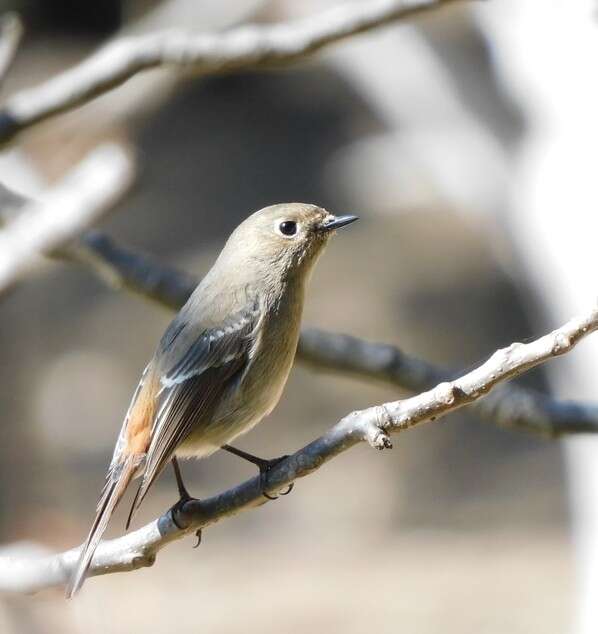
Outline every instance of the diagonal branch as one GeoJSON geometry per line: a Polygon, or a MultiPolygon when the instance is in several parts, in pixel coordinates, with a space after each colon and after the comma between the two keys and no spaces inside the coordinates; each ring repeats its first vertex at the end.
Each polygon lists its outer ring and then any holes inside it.
{"type": "MultiPolygon", "coordinates": [[[[435,420],[464,406],[479,401],[496,386],[558,356],[566,354],[583,338],[598,329],[598,307],[593,307],[585,313],[571,320],[556,330],[527,344],[516,343],[495,353],[483,364],[456,379],[438,384],[432,389],[413,397],[350,413],[323,435],[284,460],[269,472],[267,491],[272,493],[314,472],[330,460],[359,443],[366,442],[380,450],[391,447],[390,434],[400,432],[430,420],[435,420]]],[[[101,543],[91,565],[90,576],[133,570],[153,564],[159,551],[171,542],[199,529],[207,527],[233,515],[264,503],[259,477],[254,477],[220,494],[202,501],[192,500],[186,503],[177,519],[186,526],[182,530],[173,523],[170,511],[135,532],[120,538],[101,543]]],[[[79,548],[40,558],[0,557],[0,589],[15,592],[32,592],[65,583],[77,562],[79,548]]]]}
{"type": "MultiPolygon", "coordinates": [[[[131,159],[125,151],[116,145],[103,145],[89,155],[58,185],[45,194],[42,201],[28,203],[23,209],[0,233],[0,294],[22,276],[35,259],[44,252],[55,251],[75,238],[101,217],[107,213],[132,182],[133,172],[131,159]]],[[[8,212],[15,213],[8,194],[1,197],[8,202],[8,212]]]]}
{"type": "MultiPolygon", "coordinates": [[[[432,385],[455,376],[455,371],[438,367],[428,362],[409,355],[393,345],[369,342],[349,335],[327,332],[313,328],[303,329],[298,352],[300,360],[316,369],[345,375],[382,381],[413,392],[429,389],[432,385]]],[[[503,385],[496,388],[487,398],[474,404],[474,410],[483,418],[502,427],[514,428],[550,437],[556,437],[565,434],[598,432],[598,405],[556,399],[548,395],[514,385],[503,385]]]]}
{"type": "Polygon", "coordinates": [[[76,66],[38,86],[14,95],[0,111],[0,143],[8,141],[23,129],[56,114],[79,106],[123,83],[138,73],[162,66],[190,68],[197,75],[209,75],[244,68],[255,68],[266,65],[292,62],[351,35],[361,33],[438,7],[455,0],[369,0],[339,6],[302,20],[273,25],[241,27],[219,34],[202,33],[197,34],[176,30],[123,38],[113,41],[76,66]]]}

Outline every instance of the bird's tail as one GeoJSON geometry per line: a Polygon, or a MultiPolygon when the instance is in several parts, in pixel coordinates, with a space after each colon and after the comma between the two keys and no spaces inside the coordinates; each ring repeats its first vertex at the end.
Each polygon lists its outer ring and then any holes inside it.
{"type": "Polygon", "coordinates": [[[71,598],[80,589],[84,582],[95,551],[105,531],[110,518],[130,481],[135,474],[139,461],[135,456],[130,456],[118,467],[118,471],[113,470],[109,472],[105,486],[97,506],[97,513],[85,543],[83,547],[77,564],[68,584],[66,594],[67,598],[71,598]]]}

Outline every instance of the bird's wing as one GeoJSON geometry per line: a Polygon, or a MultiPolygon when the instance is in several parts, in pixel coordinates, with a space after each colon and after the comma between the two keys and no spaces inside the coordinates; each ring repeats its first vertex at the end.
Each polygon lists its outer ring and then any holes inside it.
{"type": "Polygon", "coordinates": [[[254,335],[258,332],[262,312],[255,303],[233,315],[220,324],[193,328],[182,312],[167,330],[153,359],[146,368],[134,394],[119,435],[95,518],[68,586],[67,596],[72,596],[82,585],[95,552],[109,520],[131,479],[137,475],[145,461],[143,478],[132,506],[127,525],[152,484],[170,459],[176,448],[188,435],[196,423],[207,420],[222,395],[238,381],[249,366],[259,338],[254,335]]]}
{"type": "Polygon", "coordinates": [[[131,509],[131,516],[139,506],[150,487],[172,456],[176,449],[202,420],[208,420],[224,393],[240,380],[250,364],[256,344],[255,333],[258,329],[261,311],[255,303],[232,315],[219,325],[204,329],[187,345],[178,345],[184,353],[171,355],[167,354],[185,329],[173,324],[174,334],[165,333],[155,366],[164,368],[159,374],[154,415],[146,457],[143,478],[131,509]],[[163,360],[172,356],[177,360],[165,364],[163,360]]]}
{"type": "Polygon", "coordinates": [[[118,471],[123,461],[124,457],[127,452],[127,441],[129,425],[134,409],[137,404],[138,400],[143,389],[147,387],[147,382],[152,369],[151,361],[145,368],[142,374],[139,382],[133,394],[123,422],[121,428],[114,450],[112,459],[107,474],[107,482],[111,480],[114,473],[118,471]]]}

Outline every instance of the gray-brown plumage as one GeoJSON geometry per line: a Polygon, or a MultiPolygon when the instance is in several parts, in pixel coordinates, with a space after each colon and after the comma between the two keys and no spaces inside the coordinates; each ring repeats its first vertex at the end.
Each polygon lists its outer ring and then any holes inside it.
{"type": "Polygon", "coordinates": [[[316,261],[334,230],[355,220],[354,216],[336,217],[315,205],[292,203],[271,206],[256,212],[239,225],[230,237],[212,268],[168,327],[142,377],[125,418],[115,449],[95,518],[67,592],[70,597],[82,584],[94,553],[111,515],[132,478],[142,477],[130,514],[138,508],[152,484],[173,457],[207,456],[250,429],[275,407],[287,380],[296,352],[306,284],[316,261]]]}

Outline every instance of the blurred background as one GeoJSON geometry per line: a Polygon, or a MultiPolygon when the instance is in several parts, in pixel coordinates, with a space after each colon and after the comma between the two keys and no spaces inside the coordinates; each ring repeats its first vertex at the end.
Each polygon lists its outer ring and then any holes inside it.
{"type": "MultiPolygon", "coordinates": [[[[80,109],[31,129],[0,155],[0,180],[12,189],[32,195],[58,179],[99,141],[112,138],[135,148],[139,174],[135,189],[103,226],[112,236],[198,275],[207,270],[230,231],[252,210],[280,201],[316,202],[337,213],[358,213],[362,221],[333,241],[313,278],[304,323],[396,345],[412,354],[453,368],[467,368],[513,340],[529,340],[594,300],[596,95],[592,82],[598,36],[592,2],[500,0],[481,4],[457,3],[412,21],[350,39],[292,68],[203,79],[163,70],[144,74],[80,109]]],[[[595,632],[596,561],[598,450],[588,438],[568,445],[497,428],[466,411],[398,436],[392,453],[358,447],[297,484],[291,496],[207,529],[198,551],[189,538],[162,550],[153,569],[91,579],[77,599],[66,603],[61,590],[0,598],[0,631],[8,633],[193,632],[372,632],[463,633],[595,632]]],[[[86,270],[50,263],[3,299],[0,312],[0,542],[33,542],[51,551],[79,544],[87,532],[122,418],[139,376],[171,314],[141,298],[107,288],[86,270]]],[[[202,31],[223,30],[244,22],[279,21],[317,13],[334,1],[99,0],[92,3],[51,0],[2,1],[2,11],[18,10],[26,23],[26,37],[4,88],[4,96],[38,83],[83,58],[111,37],[177,26],[202,31]]],[[[291,452],[316,437],[349,411],[402,396],[395,388],[314,372],[298,364],[275,413],[238,445],[265,458],[291,452]]],[[[540,370],[525,376],[521,383],[573,399],[594,396],[596,346],[586,341],[578,351],[554,365],[550,377],[540,370]]],[[[196,497],[211,495],[253,474],[251,467],[228,455],[182,465],[188,486],[196,497]]],[[[143,505],[136,525],[154,518],[177,499],[168,470],[143,505]]],[[[110,525],[109,536],[123,534],[127,501],[110,525]]]]}

